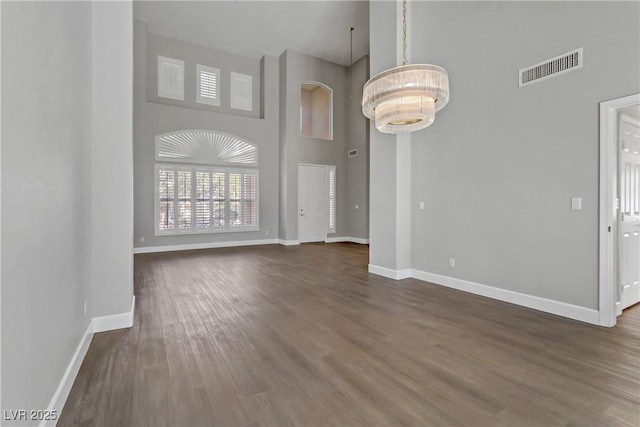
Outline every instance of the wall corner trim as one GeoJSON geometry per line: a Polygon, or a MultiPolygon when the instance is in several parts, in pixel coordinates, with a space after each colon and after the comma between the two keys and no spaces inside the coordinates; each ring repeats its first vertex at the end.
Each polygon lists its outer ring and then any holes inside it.
{"type": "MultiPolygon", "coordinates": [[[[88,350],[93,337],[92,321],[90,321],[79,343],[49,404],[47,410],[56,412],[59,418],[62,411],[85,356],[88,350]]],[[[56,420],[44,420],[40,422],[39,426],[56,426],[56,420]]]]}
{"type": "Polygon", "coordinates": [[[96,333],[132,327],[133,325],[135,302],[135,296],[133,296],[130,311],[118,314],[96,317],[92,318],[91,324],[93,333],[96,333]]]}
{"type": "Polygon", "coordinates": [[[280,245],[289,246],[300,245],[300,241],[298,240],[288,240],[280,239],[276,242],[279,243],[280,245]]]}
{"type": "Polygon", "coordinates": [[[378,266],[369,263],[368,268],[369,273],[378,275],[396,280],[400,280],[412,277],[411,275],[412,269],[395,270],[384,267],[378,266]]]}
{"type": "Polygon", "coordinates": [[[595,325],[600,325],[600,319],[598,310],[588,308],[535,296],[498,288],[447,276],[440,275],[423,271],[411,269],[411,277],[423,281],[459,290],[517,305],[576,320],[595,325]]]}

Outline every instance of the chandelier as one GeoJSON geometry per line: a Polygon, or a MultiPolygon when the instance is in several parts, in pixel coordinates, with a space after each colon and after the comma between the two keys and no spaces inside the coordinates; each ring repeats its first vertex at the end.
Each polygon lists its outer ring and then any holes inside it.
{"type": "Polygon", "coordinates": [[[366,82],[363,89],[362,110],[364,115],[371,120],[375,121],[376,128],[383,133],[404,133],[426,128],[434,122],[436,112],[445,106],[449,99],[449,87],[447,71],[441,67],[429,64],[415,64],[407,65],[406,56],[406,40],[407,36],[406,21],[406,0],[403,0],[403,28],[402,65],[379,73],[366,82]]]}

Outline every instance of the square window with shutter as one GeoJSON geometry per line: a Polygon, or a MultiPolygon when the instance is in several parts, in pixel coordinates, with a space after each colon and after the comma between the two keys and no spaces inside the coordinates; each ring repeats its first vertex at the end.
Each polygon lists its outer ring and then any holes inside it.
{"type": "Polygon", "coordinates": [[[252,81],[252,77],[253,76],[234,72],[230,72],[230,107],[234,109],[249,111],[253,111],[253,99],[252,94],[253,90],[252,81]]]}
{"type": "Polygon", "coordinates": [[[157,95],[160,97],[178,100],[184,100],[184,61],[172,58],[162,56],[158,56],[157,83],[157,95]]]}
{"type": "Polygon", "coordinates": [[[197,91],[196,100],[198,103],[216,106],[220,106],[220,96],[219,92],[220,82],[220,69],[209,67],[203,65],[197,64],[196,68],[197,78],[197,91]]]}

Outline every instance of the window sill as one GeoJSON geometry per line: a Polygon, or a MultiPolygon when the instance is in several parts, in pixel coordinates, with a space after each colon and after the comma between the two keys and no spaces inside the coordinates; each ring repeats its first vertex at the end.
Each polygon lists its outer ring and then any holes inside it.
{"type": "Polygon", "coordinates": [[[224,229],[214,230],[182,230],[184,231],[178,230],[162,231],[156,230],[154,235],[158,237],[167,236],[195,235],[208,234],[218,234],[235,233],[254,232],[259,231],[259,227],[239,227],[237,228],[224,229]]]}

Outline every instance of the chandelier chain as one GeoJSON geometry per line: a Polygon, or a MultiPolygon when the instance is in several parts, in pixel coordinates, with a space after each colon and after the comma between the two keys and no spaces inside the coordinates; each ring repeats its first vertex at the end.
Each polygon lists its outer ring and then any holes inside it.
{"type": "Polygon", "coordinates": [[[406,11],[407,9],[406,4],[406,0],[403,0],[403,39],[402,50],[403,48],[402,55],[402,65],[406,65],[407,63],[406,55],[407,37],[407,24],[406,11]]]}
{"type": "Polygon", "coordinates": [[[353,63],[353,35],[354,27],[350,27],[349,29],[350,33],[350,65],[354,64],[353,63]]]}

